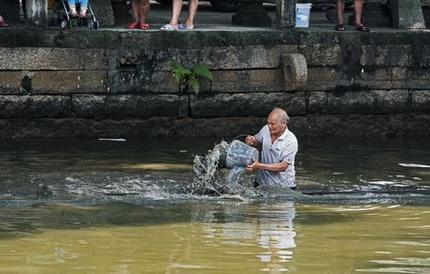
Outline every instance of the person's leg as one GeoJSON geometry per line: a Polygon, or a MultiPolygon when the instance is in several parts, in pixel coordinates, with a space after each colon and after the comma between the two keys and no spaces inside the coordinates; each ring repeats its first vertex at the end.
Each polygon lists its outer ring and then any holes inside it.
{"type": "Polygon", "coordinates": [[[75,17],[79,15],[78,14],[76,8],[76,4],[75,0],[68,0],[68,4],[71,15],[71,16],[75,17]]]}
{"type": "Polygon", "coordinates": [[[344,25],[344,12],[345,4],[344,0],[337,0],[336,2],[336,6],[337,24],[340,25],[344,25]]]}
{"type": "Polygon", "coordinates": [[[185,22],[186,29],[187,28],[193,28],[194,22],[195,17],[197,12],[198,6],[198,0],[189,0],[188,5],[188,16],[185,22]]]}
{"type": "Polygon", "coordinates": [[[354,0],[354,23],[356,27],[356,30],[365,32],[369,32],[370,30],[368,27],[364,26],[363,21],[362,23],[363,5],[363,0],[354,0]]]}
{"type": "Polygon", "coordinates": [[[172,26],[177,26],[180,14],[182,8],[183,2],[182,0],[171,0],[173,1],[172,6],[172,15],[171,19],[169,23],[172,26]]]}
{"type": "Polygon", "coordinates": [[[354,0],[354,20],[355,26],[357,26],[358,27],[363,25],[362,20],[363,4],[362,0],[354,0]]]}
{"type": "Polygon", "coordinates": [[[146,22],[149,11],[150,5],[149,0],[139,0],[139,13],[138,17],[140,28],[141,29],[149,29],[150,27],[146,22]]]}
{"type": "Polygon", "coordinates": [[[88,0],[80,0],[80,16],[82,17],[86,17],[88,5],[88,0]]]}
{"type": "Polygon", "coordinates": [[[137,22],[139,21],[138,18],[139,18],[138,14],[139,8],[139,4],[138,0],[133,0],[131,1],[132,13],[132,20],[133,22],[137,22]]]}
{"type": "Polygon", "coordinates": [[[142,24],[146,24],[147,17],[149,13],[150,5],[149,0],[139,0],[139,22],[142,24]]]}
{"type": "Polygon", "coordinates": [[[139,23],[139,0],[133,0],[131,1],[132,13],[132,22],[130,22],[127,26],[127,28],[131,29],[138,28],[140,24],[139,23]]]}

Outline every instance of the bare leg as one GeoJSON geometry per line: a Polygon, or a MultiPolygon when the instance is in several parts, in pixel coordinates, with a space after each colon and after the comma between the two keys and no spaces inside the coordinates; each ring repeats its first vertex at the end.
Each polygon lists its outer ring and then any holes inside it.
{"type": "Polygon", "coordinates": [[[344,23],[344,12],[345,4],[344,0],[337,0],[336,2],[336,6],[337,24],[339,25],[343,25],[344,23]]]}
{"type": "Polygon", "coordinates": [[[132,21],[137,22],[135,23],[139,22],[139,4],[138,0],[132,0],[131,4],[132,8],[132,17],[133,15],[132,21]]]}
{"type": "Polygon", "coordinates": [[[77,9],[76,11],[76,6],[74,5],[70,5],[69,7],[71,15],[71,16],[76,17],[78,16],[77,9]]]}
{"type": "Polygon", "coordinates": [[[183,2],[182,0],[173,0],[172,7],[172,17],[169,24],[173,26],[177,26],[180,14],[182,8],[183,2]]]}
{"type": "Polygon", "coordinates": [[[193,26],[196,13],[197,13],[198,5],[198,0],[189,0],[188,5],[188,16],[185,22],[186,27],[193,26]]]}
{"type": "Polygon", "coordinates": [[[86,17],[87,13],[87,7],[82,7],[80,10],[80,17],[86,17]]]}
{"type": "Polygon", "coordinates": [[[358,26],[358,27],[363,25],[362,20],[363,5],[363,1],[361,0],[354,0],[354,15],[355,25],[358,26]]]}
{"type": "Polygon", "coordinates": [[[145,24],[146,22],[147,17],[149,13],[150,5],[149,0],[140,0],[139,5],[139,21],[141,24],[145,24]]]}

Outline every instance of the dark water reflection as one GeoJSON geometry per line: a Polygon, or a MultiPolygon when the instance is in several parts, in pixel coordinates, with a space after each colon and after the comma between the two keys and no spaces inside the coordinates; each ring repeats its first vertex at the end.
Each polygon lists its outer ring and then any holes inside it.
{"type": "Polygon", "coordinates": [[[139,205],[109,203],[105,205],[79,207],[67,205],[40,205],[32,207],[0,208],[1,223],[0,236],[0,255],[1,272],[8,273],[251,273],[282,273],[286,271],[298,273],[350,273],[354,272],[377,273],[427,273],[430,269],[430,247],[429,236],[430,210],[425,206],[385,205],[333,205],[305,204],[289,202],[271,203],[206,202],[202,203],[139,205]]]}

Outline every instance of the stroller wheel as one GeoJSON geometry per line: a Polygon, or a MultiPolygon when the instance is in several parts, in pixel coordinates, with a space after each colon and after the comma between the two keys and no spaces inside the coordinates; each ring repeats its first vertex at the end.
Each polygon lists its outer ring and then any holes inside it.
{"type": "Polygon", "coordinates": [[[94,21],[92,20],[88,20],[87,23],[87,25],[89,29],[93,29],[94,27],[94,21]]]}
{"type": "Polygon", "coordinates": [[[62,29],[70,28],[70,25],[67,20],[62,20],[60,24],[62,29]]]}

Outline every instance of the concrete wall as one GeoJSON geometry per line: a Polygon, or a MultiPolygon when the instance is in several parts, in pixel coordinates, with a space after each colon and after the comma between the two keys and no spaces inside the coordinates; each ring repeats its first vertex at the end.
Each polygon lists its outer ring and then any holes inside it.
{"type": "Polygon", "coordinates": [[[430,136],[430,34],[423,32],[398,31],[363,33],[301,30],[284,32],[274,30],[238,32],[186,32],[68,31],[38,31],[23,29],[9,29],[0,31],[0,138],[61,137],[69,138],[173,136],[232,136],[244,133],[253,133],[264,124],[266,115],[275,106],[285,107],[292,117],[290,127],[299,135],[374,136],[430,136]],[[207,64],[215,76],[212,83],[204,82],[201,94],[179,93],[179,86],[174,82],[169,64],[172,59],[189,67],[198,63],[207,64]],[[286,53],[299,53],[305,56],[308,66],[308,82],[303,88],[297,89],[283,77],[281,56],[286,53]]]}

